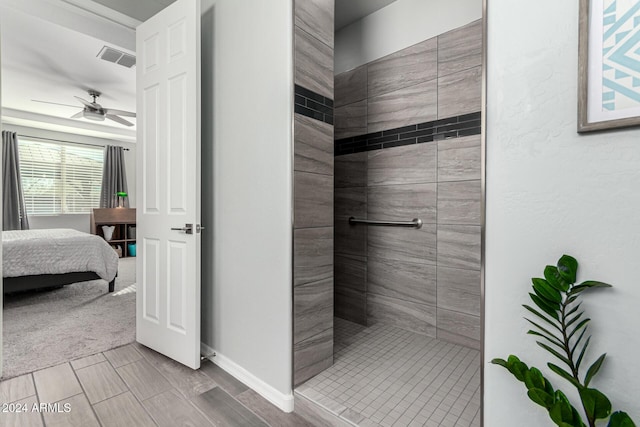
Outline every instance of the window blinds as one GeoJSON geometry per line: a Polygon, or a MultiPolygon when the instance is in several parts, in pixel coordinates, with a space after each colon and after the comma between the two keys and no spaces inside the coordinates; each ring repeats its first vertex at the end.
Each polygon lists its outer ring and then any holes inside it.
{"type": "Polygon", "coordinates": [[[99,203],[104,156],[103,147],[95,147],[35,141],[24,139],[19,139],[20,170],[26,207],[28,215],[41,215],[89,213],[92,208],[99,207],[99,203]]]}

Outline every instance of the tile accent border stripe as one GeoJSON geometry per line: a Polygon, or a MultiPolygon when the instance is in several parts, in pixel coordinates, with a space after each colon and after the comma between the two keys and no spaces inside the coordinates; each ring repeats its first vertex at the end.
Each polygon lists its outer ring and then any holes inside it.
{"type": "Polygon", "coordinates": [[[297,113],[326,123],[332,125],[334,124],[334,105],[333,100],[303,87],[295,84],[295,113],[297,113]]]}
{"type": "Polygon", "coordinates": [[[335,141],[335,156],[388,148],[455,138],[472,135],[477,135],[481,133],[481,112],[467,114],[388,130],[358,136],[340,139],[335,141]]]}

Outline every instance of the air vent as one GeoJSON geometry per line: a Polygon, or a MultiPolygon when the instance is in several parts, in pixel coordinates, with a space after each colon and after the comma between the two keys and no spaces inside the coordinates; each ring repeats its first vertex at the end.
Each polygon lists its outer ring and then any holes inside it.
{"type": "Polygon", "coordinates": [[[115,63],[123,66],[129,68],[133,67],[136,63],[136,59],[135,56],[129,54],[118,50],[108,46],[104,46],[100,51],[97,56],[98,57],[109,62],[115,63]]]}

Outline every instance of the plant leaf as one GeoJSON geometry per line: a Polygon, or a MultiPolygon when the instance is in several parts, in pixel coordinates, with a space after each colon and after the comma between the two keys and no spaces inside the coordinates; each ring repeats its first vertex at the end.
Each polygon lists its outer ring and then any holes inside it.
{"type": "Polygon", "coordinates": [[[565,254],[559,260],[557,264],[559,274],[563,279],[571,284],[576,283],[576,278],[578,267],[578,263],[576,259],[570,256],[565,254]]]}
{"type": "Polygon", "coordinates": [[[537,388],[530,388],[527,392],[528,397],[534,402],[541,406],[545,407],[547,409],[551,408],[553,404],[553,397],[544,390],[537,388]]]}
{"type": "Polygon", "coordinates": [[[529,369],[527,365],[519,360],[516,356],[510,355],[506,361],[504,359],[496,358],[490,361],[492,362],[490,363],[502,366],[508,370],[518,381],[524,382],[525,374],[529,369]]]}
{"type": "Polygon", "coordinates": [[[606,353],[604,353],[591,365],[587,371],[584,382],[586,388],[589,384],[591,380],[597,373],[601,367],[603,363],[606,356],[606,353]]]}
{"type": "Polygon", "coordinates": [[[578,338],[575,342],[571,350],[571,354],[573,355],[574,354],[577,347],[582,339],[588,328],[584,328],[578,338]]]}
{"type": "Polygon", "coordinates": [[[543,302],[549,308],[553,311],[560,311],[560,304],[558,303],[553,302],[549,300],[542,295],[534,288],[533,289],[535,293],[536,294],[533,294],[529,293],[530,296],[533,295],[537,296],[539,300],[543,302]]]}
{"type": "Polygon", "coordinates": [[[595,281],[585,281],[580,284],[573,287],[569,293],[569,295],[574,295],[591,288],[603,288],[612,287],[612,285],[603,282],[595,281]]]}
{"type": "Polygon", "coordinates": [[[612,285],[603,282],[597,281],[585,281],[576,286],[585,286],[591,288],[596,287],[601,288],[612,287],[612,285]]]}
{"type": "Polygon", "coordinates": [[[551,320],[536,310],[525,304],[523,304],[523,307],[529,311],[536,315],[551,325],[559,331],[562,332],[562,331],[558,325],[556,324],[551,320]]]}
{"type": "Polygon", "coordinates": [[[497,358],[495,358],[491,360],[490,363],[502,366],[506,368],[508,368],[508,366],[507,362],[503,359],[497,358]]]}
{"type": "Polygon", "coordinates": [[[556,390],[554,397],[554,403],[549,411],[549,414],[552,420],[559,426],[563,425],[565,423],[571,426],[581,425],[575,423],[579,420],[581,422],[579,414],[576,419],[577,412],[573,406],[570,403],[566,397],[560,390],[556,390]]]}
{"type": "Polygon", "coordinates": [[[514,355],[510,355],[507,360],[508,368],[510,371],[519,381],[524,382],[524,373],[529,369],[527,365],[514,355]]]}
{"type": "Polygon", "coordinates": [[[588,318],[583,320],[574,328],[574,330],[568,335],[567,340],[570,340],[575,333],[577,332],[589,322],[592,319],[588,318]]]}
{"type": "Polygon", "coordinates": [[[573,422],[574,424],[570,425],[573,427],[579,426],[580,427],[586,427],[586,426],[582,420],[580,413],[578,412],[576,408],[572,406],[573,422]]]}
{"type": "Polygon", "coordinates": [[[553,307],[549,302],[535,294],[529,293],[530,296],[534,303],[541,309],[554,318],[559,321],[559,316],[557,312],[558,308],[553,307]]]}
{"type": "Polygon", "coordinates": [[[575,296],[573,296],[569,297],[566,301],[566,305],[568,305],[574,302],[578,297],[576,294],[575,296]]]}
{"type": "Polygon", "coordinates": [[[528,375],[524,375],[526,380],[528,376],[528,380],[531,385],[532,386],[527,388],[538,388],[544,390],[546,386],[546,382],[547,382],[541,372],[536,367],[532,367],[527,371],[528,375]]]}
{"type": "Polygon", "coordinates": [[[571,383],[577,388],[580,389],[582,386],[572,375],[560,367],[552,363],[548,363],[547,366],[554,372],[571,383]]]}
{"type": "Polygon", "coordinates": [[[621,411],[617,411],[612,414],[609,421],[608,427],[636,427],[634,423],[627,413],[621,411]]]}
{"type": "Polygon", "coordinates": [[[568,317],[577,311],[580,307],[582,303],[581,301],[579,304],[578,304],[574,307],[568,312],[566,313],[565,317],[568,317]]]}
{"type": "Polygon", "coordinates": [[[582,361],[586,350],[590,341],[591,336],[589,336],[585,342],[585,343],[577,360],[576,365],[576,369],[578,370],[582,361]]]}
{"type": "Polygon", "coordinates": [[[541,342],[537,341],[537,344],[549,352],[562,361],[568,366],[570,367],[571,365],[570,361],[564,356],[552,348],[541,342]]]}
{"type": "Polygon", "coordinates": [[[564,345],[558,340],[554,340],[546,335],[538,332],[536,331],[530,330],[526,333],[528,334],[535,335],[546,339],[546,340],[562,349],[564,349],[564,345]]]}
{"type": "Polygon", "coordinates": [[[558,304],[562,302],[562,297],[559,291],[549,284],[546,280],[539,278],[532,278],[533,287],[537,294],[553,303],[557,303],[558,304]]]}
{"type": "MultiPolygon", "coordinates": [[[[565,329],[567,329],[581,317],[584,314],[584,310],[576,315],[565,324],[565,329]]],[[[565,316],[566,319],[569,316],[565,316]]]]}
{"type": "Polygon", "coordinates": [[[591,389],[586,387],[579,390],[580,397],[587,416],[591,420],[607,418],[611,412],[611,403],[607,397],[597,389],[591,389]]]}
{"type": "Polygon", "coordinates": [[[549,335],[547,336],[555,339],[559,341],[557,342],[561,342],[559,338],[555,336],[555,335],[548,330],[544,328],[538,324],[534,322],[529,319],[525,318],[526,322],[527,321],[539,329],[543,332],[549,335]]]}
{"type": "Polygon", "coordinates": [[[556,266],[546,265],[544,272],[544,276],[547,281],[552,286],[558,290],[558,291],[565,292],[570,288],[570,284],[565,281],[560,275],[556,266]]]}

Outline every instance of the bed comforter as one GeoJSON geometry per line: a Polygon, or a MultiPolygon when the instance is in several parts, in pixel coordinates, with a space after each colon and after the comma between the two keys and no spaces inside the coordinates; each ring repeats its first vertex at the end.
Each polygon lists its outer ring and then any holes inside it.
{"type": "Polygon", "coordinates": [[[108,243],[98,236],[71,229],[46,229],[36,230],[2,231],[2,251],[3,277],[13,277],[50,274],[62,274],[76,272],[94,272],[101,278],[108,281],[113,280],[117,274],[118,264],[118,256],[108,243]]]}

